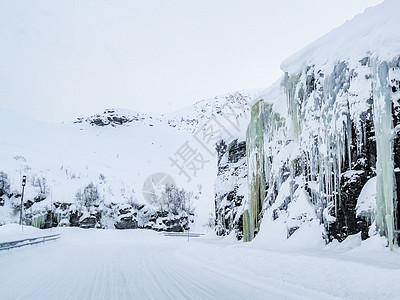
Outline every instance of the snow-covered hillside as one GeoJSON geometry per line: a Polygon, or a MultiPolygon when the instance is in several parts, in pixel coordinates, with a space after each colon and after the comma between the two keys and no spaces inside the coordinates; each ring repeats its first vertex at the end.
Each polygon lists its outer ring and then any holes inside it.
{"type": "Polygon", "coordinates": [[[89,222],[91,226],[114,228],[115,219],[136,220],[143,227],[141,211],[157,216],[157,208],[148,201],[143,191],[146,180],[153,174],[168,174],[178,186],[192,193],[192,209],[195,208],[195,223],[191,226],[198,231],[206,231],[205,226],[214,210],[213,205],[213,185],[216,174],[214,141],[223,136],[228,139],[234,136],[244,135],[243,129],[248,121],[249,102],[258,91],[249,91],[223,95],[196,103],[194,106],[170,115],[156,116],[119,109],[107,109],[102,113],[93,116],[80,118],[74,122],[54,123],[41,122],[6,110],[1,110],[0,127],[2,131],[2,146],[0,150],[0,170],[7,174],[10,185],[8,195],[1,195],[5,200],[0,209],[0,224],[18,220],[19,216],[17,209],[20,201],[22,175],[27,175],[28,179],[24,200],[27,220],[34,221],[36,225],[47,223],[71,223],[71,215],[75,213],[74,217],[89,222]],[[83,195],[86,189],[92,182],[99,195],[93,208],[81,210],[77,194],[83,195]],[[57,215],[56,220],[45,220],[51,218],[49,213],[57,215]],[[89,218],[96,219],[98,224],[92,224],[89,218]],[[189,153],[192,161],[184,161],[189,153]],[[147,208],[137,210],[143,206],[147,208]]]}
{"type": "Polygon", "coordinates": [[[357,64],[359,60],[365,57],[377,58],[381,61],[390,61],[398,54],[400,47],[400,40],[397,30],[399,23],[398,11],[400,3],[396,0],[385,0],[382,4],[366,9],[364,13],[358,15],[344,24],[310,44],[282,62],[281,69],[285,72],[292,74],[300,73],[307,67],[314,65],[324,69],[325,71],[332,70],[339,61],[345,61],[353,65],[357,64]]]}

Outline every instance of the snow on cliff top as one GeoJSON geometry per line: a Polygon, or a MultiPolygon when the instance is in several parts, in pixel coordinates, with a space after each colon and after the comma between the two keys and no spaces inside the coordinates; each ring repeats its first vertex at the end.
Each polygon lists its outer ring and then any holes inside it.
{"type": "Polygon", "coordinates": [[[316,65],[327,68],[332,67],[337,61],[342,60],[348,61],[359,60],[364,57],[372,55],[382,60],[391,60],[396,54],[400,55],[400,0],[387,0],[380,5],[366,9],[364,13],[358,15],[351,20],[340,26],[296,53],[284,61],[281,65],[282,70],[291,74],[299,73],[305,67],[311,65],[316,65]]]}

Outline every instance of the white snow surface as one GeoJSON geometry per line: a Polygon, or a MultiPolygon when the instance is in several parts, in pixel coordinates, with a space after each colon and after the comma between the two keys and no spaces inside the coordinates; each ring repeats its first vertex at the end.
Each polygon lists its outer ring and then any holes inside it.
{"type": "Polygon", "coordinates": [[[32,238],[44,236],[46,235],[46,231],[38,229],[38,228],[31,226],[20,226],[19,224],[11,223],[13,224],[8,224],[4,226],[0,226],[0,243],[15,240],[19,240],[27,238],[32,238]]]}
{"type": "MultiPolygon", "coordinates": [[[[0,252],[1,281],[0,298],[5,300],[12,299],[191,299],[371,299],[396,298],[400,291],[397,281],[400,271],[399,254],[388,250],[383,239],[376,236],[362,243],[359,235],[351,236],[344,242],[307,250],[296,248],[287,243],[277,248],[250,243],[245,244],[233,241],[230,237],[223,239],[207,236],[188,240],[183,237],[167,237],[155,232],[146,230],[87,230],[76,228],[56,228],[42,231],[47,234],[61,233],[61,238],[57,241],[0,252]]],[[[10,224],[1,227],[10,229],[10,224]]]]}
{"type": "Polygon", "coordinates": [[[339,61],[356,62],[365,57],[371,55],[380,60],[391,60],[395,53],[400,53],[400,38],[398,32],[400,25],[399,10],[400,12],[400,1],[396,0],[385,0],[383,3],[375,7],[367,8],[363,14],[359,14],[351,20],[310,44],[282,62],[281,67],[282,70],[292,75],[300,73],[305,67],[315,65],[329,71],[339,61]]]}

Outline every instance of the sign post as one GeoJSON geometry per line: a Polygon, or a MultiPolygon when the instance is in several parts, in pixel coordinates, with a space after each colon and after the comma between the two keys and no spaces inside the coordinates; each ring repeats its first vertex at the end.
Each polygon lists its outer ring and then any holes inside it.
{"type": "Polygon", "coordinates": [[[25,174],[22,178],[22,190],[21,201],[20,218],[20,224],[22,227],[22,222],[23,206],[23,201],[24,193],[24,189],[26,185],[26,178],[25,174]]]}

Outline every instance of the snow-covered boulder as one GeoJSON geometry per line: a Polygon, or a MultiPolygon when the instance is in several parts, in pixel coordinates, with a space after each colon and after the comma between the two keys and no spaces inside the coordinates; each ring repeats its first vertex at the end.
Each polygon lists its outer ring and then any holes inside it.
{"type": "Polygon", "coordinates": [[[138,222],[136,218],[137,217],[137,213],[131,205],[127,204],[126,204],[119,207],[118,212],[119,212],[117,220],[114,225],[116,229],[136,229],[138,226],[138,222]]]}

